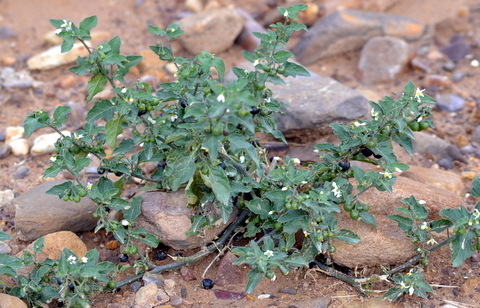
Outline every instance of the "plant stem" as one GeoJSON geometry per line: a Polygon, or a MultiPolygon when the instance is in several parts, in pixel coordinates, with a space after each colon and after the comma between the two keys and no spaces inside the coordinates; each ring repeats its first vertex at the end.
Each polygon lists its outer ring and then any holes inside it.
{"type": "MultiPolygon", "coordinates": [[[[237,218],[237,220],[229,226],[222,236],[219,239],[216,243],[212,244],[205,249],[200,251],[192,256],[181,258],[182,261],[175,262],[153,268],[149,273],[153,274],[175,269],[179,268],[183,266],[197,261],[207,256],[218,249],[222,248],[227,240],[231,235],[236,228],[245,221],[248,216],[250,212],[247,210],[243,210],[237,218]]],[[[140,274],[117,283],[117,286],[120,287],[126,285],[142,278],[144,274],[140,274]]]]}

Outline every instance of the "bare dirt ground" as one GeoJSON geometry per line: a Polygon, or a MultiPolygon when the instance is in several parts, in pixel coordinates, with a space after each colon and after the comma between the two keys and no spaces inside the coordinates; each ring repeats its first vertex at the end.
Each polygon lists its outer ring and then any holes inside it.
{"type": "MultiPolygon", "coordinates": [[[[470,259],[458,269],[449,265],[450,255],[446,247],[432,254],[430,263],[425,274],[426,281],[434,284],[436,293],[425,299],[414,297],[405,297],[393,304],[380,300],[382,290],[386,290],[391,286],[385,283],[373,285],[374,293],[366,298],[360,298],[352,287],[340,281],[317,272],[302,270],[285,277],[281,276],[274,282],[265,279],[258,285],[251,299],[228,301],[217,299],[211,290],[203,290],[199,285],[202,275],[214,258],[215,254],[190,266],[198,280],[185,283],[176,272],[164,273],[165,278],[176,276],[178,289],[187,288],[187,294],[183,307],[293,307],[299,301],[331,296],[330,307],[440,307],[450,301],[464,304],[456,307],[480,307],[480,268],[477,257],[470,259]],[[283,294],[278,291],[287,287],[297,289],[296,295],[283,294]],[[273,298],[260,300],[256,297],[263,293],[272,294],[273,298]]],[[[0,57],[12,56],[17,59],[15,70],[26,69],[25,59],[46,49],[43,36],[52,29],[48,19],[67,19],[77,23],[87,16],[97,15],[99,20],[97,29],[107,31],[113,36],[118,35],[122,38],[122,49],[124,53],[137,54],[155,43],[155,37],[147,31],[147,23],[163,27],[175,21],[176,14],[185,12],[184,1],[146,1],[122,0],[116,1],[0,0],[0,27],[7,26],[14,30],[16,38],[0,41],[0,57]]],[[[420,41],[412,43],[415,48],[427,44],[446,44],[454,33],[467,35],[469,41],[477,42],[472,49],[473,58],[480,59],[480,2],[476,0],[428,0],[424,1],[402,0],[387,12],[413,17],[432,26],[436,23],[441,24],[434,36],[427,36],[420,41]]],[[[58,86],[58,81],[70,75],[68,65],[45,72],[32,72],[33,79],[43,82],[41,91],[25,90],[2,90],[0,105],[0,132],[4,132],[7,126],[20,124],[31,111],[40,109],[51,110],[70,101],[84,103],[86,79],[82,77],[75,77],[76,87],[64,89],[58,86]]],[[[469,58],[460,61],[456,70],[466,74],[463,80],[440,92],[457,94],[467,100],[465,108],[455,114],[440,112],[434,113],[437,129],[428,132],[442,138],[452,144],[458,143],[461,135],[470,141],[475,141],[474,130],[480,123],[477,106],[480,102],[480,68],[472,68],[469,58]]],[[[395,84],[365,87],[359,81],[356,74],[359,52],[351,52],[313,65],[308,68],[322,76],[341,76],[343,84],[370,93],[369,99],[375,100],[396,91],[400,91],[409,79],[421,87],[425,73],[409,69],[401,74],[395,84]]],[[[50,156],[46,155],[38,157],[20,157],[10,156],[0,161],[0,190],[13,189],[16,195],[23,193],[39,183],[50,156]],[[28,166],[29,173],[21,181],[12,177],[21,165],[28,166]]],[[[95,297],[91,307],[106,307],[113,303],[118,307],[133,307],[134,295],[127,286],[117,293],[105,293],[95,297]]],[[[223,58],[229,67],[241,63],[240,47],[234,46],[229,51],[216,55],[223,58]]],[[[242,7],[252,14],[259,13],[267,1],[244,0],[240,2],[232,1],[235,6],[242,7]]],[[[466,163],[456,164],[453,172],[474,171],[480,173],[478,159],[472,158],[466,163]]],[[[104,243],[104,236],[85,233],[83,237],[90,248],[99,247],[100,243],[104,243]]],[[[434,163],[427,157],[414,157],[410,163],[418,165],[430,165],[434,163]]],[[[365,275],[379,273],[379,269],[352,269],[352,274],[365,275]]],[[[205,277],[213,278],[219,263],[215,262],[205,277]]],[[[245,284],[228,287],[229,291],[242,292],[245,284]]],[[[450,74],[434,66],[432,73],[450,74]]],[[[465,185],[470,186],[470,180],[465,180],[465,185]]],[[[278,5],[286,6],[281,0],[278,5]]]]}

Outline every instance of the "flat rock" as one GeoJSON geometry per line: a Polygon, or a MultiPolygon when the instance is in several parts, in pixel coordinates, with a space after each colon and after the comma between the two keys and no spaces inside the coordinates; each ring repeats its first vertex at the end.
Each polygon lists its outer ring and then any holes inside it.
{"type": "MultiPolygon", "coordinates": [[[[56,149],[55,146],[56,141],[62,136],[59,133],[55,132],[54,133],[50,133],[41,135],[34,139],[33,144],[31,150],[31,155],[33,156],[37,156],[45,154],[54,153],[56,149]]],[[[62,131],[62,134],[67,135],[67,136],[71,134],[69,131],[62,131]]]]}
{"type": "Polygon", "coordinates": [[[222,259],[218,268],[215,280],[215,283],[220,286],[225,286],[235,284],[242,284],[244,276],[242,271],[240,267],[232,264],[238,258],[229,251],[222,259]]]}
{"type": "MultiPolygon", "coordinates": [[[[88,55],[88,51],[83,44],[79,43],[75,43],[70,51],[63,53],[61,51],[61,45],[56,45],[41,53],[31,57],[27,62],[28,68],[31,70],[47,70],[63,65],[73,63],[76,61],[77,57],[85,57],[88,55]]],[[[86,42],[89,46],[89,42],[86,42]]]]}
{"type": "Polygon", "coordinates": [[[375,37],[371,39],[364,45],[362,49],[358,66],[362,76],[362,83],[369,85],[382,83],[393,82],[397,76],[405,67],[408,62],[410,51],[409,45],[406,41],[399,38],[391,37],[385,36],[387,37],[375,37]]]}
{"type": "Polygon", "coordinates": [[[243,25],[243,18],[233,9],[218,9],[189,16],[181,20],[181,29],[186,32],[178,38],[183,47],[192,54],[199,54],[206,49],[211,53],[219,53],[231,47],[234,41],[242,29],[243,25]]]}
{"type": "Polygon", "coordinates": [[[350,51],[360,50],[365,43],[370,39],[376,36],[392,36],[401,38],[407,41],[415,40],[421,37],[425,31],[425,27],[414,19],[395,15],[353,10],[338,10],[328,15],[320,20],[305,33],[301,39],[294,47],[292,51],[297,57],[298,61],[305,65],[309,65],[321,59],[350,51]]]}
{"type": "Polygon", "coordinates": [[[305,130],[313,130],[317,131],[321,134],[326,134],[331,132],[330,123],[341,122],[346,123],[361,118],[365,118],[369,113],[371,109],[366,98],[359,92],[351,88],[345,86],[331,78],[312,74],[312,77],[298,77],[294,79],[291,78],[285,79],[286,85],[275,85],[271,86],[275,99],[279,100],[289,105],[284,110],[286,115],[282,116],[278,116],[278,129],[284,133],[296,135],[305,130]]]}
{"type": "MultiPolygon", "coordinates": [[[[188,198],[185,194],[185,191],[179,191],[166,193],[162,192],[150,192],[143,195],[142,212],[137,219],[136,223],[138,227],[147,229],[151,233],[157,236],[162,243],[176,250],[183,250],[192,249],[207,245],[231,223],[236,218],[237,210],[233,211],[228,222],[224,225],[221,220],[217,221],[215,228],[206,229],[202,237],[195,235],[187,236],[186,232],[190,231],[191,227],[191,219],[194,214],[193,210],[187,207],[188,202],[188,198]]],[[[220,216],[219,211],[214,215],[220,216]]],[[[214,212],[217,210],[212,206],[214,212]]]]}
{"type": "Polygon", "coordinates": [[[426,168],[418,166],[410,166],[410,169],[401,173],[400,176],[409,178],[416,181],[427,184],[437,187],[441,189],[451,191],[459,196],[461,196],[466,192],[466,188],[462,180],[461,176],[453,172],[432,168],[426,168]]]}
{"type": "Polygon", "coordinates": [[[45,194],[45,192],[54,186],[63,183],[64,181],[53,180],[43,183],[24,193],[16,198],[12,201],[16,208],[15,223],[18,239],[25,241],[34,240],[47,234],[59,231],[69,231],[76,232],[89,231],[93,230],[96,225],[97,220],[92,215],[96,209],[96,204],[88,198],[82,198],[78,204],[72,201],[65,202],[56,195],[45,194]]]}
{"type": "Polygon", "coordinates": [[[341,241],[334,241],[338,251],[332,255],[332,259],[337,264],[351,268],[398,264],[406,261],[415,255],[414,246],[411,241],[398,226],[398,224],[386,216],[393,214],[400,214],[395,208],[406,206],[399,201],[413,195],[418,200],[425,200],[425,206],[429,212],[428,221],[441,218],[438,213],[444,208],[457,208],[465,202],[461,197],[449,191],[430,185],[418,182],[405,177],[398,177],[391,193],[383,192],[373,189],[367,191],[360,195],[359,200],[371,206],[369,213],[375,216],[377,228],[377,232],[370,226],[361,221],[353,221],[343,210],[338,216],[338,229],[349,229],[356,233],[361,239],[359,243],[351,245],[341,241]]]}

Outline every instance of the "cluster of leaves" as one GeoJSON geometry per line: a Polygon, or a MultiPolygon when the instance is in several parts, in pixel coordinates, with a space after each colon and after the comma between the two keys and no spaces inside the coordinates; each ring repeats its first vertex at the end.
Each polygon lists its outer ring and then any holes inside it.
{"type": "MultiPolygon", "coordinates": [[[[96,249],[90,250],[83,258],[79,258],[66,247],[58,260],[47,259],[40,261],[38,257],[42,252],[44,244],[44,238],[40,238],[33,244],[31,249],[24,250],[20,257],[13,257],[6,254],[0,254],[0,274],[11,276],[17,280],[17,285],[13,287],[6,287],[12,295],[26,300],[30,306],[35,307],[39,305],[49,303],[56,299],[59,306],[74,307],[87,307],[89,303],[88,299],[96,292],[101,292],[105,290],[112,290],[116,289],[115,276],[121,271],[125,271],[129,266],[121,266],[117,267],[109,261],[99,262],[99,253],[96,249]],[[18,273],[28,272],[25,276],[18,273]]],[[[2,232],[0,236],[1,241],[11,239],[8,235],[2,232]]]]}
{"type": "MultiPolygon", "coordinates": [[[[250,210],[250,215],[243,237],[252,239],[249,245],[232,249],[239,257],[235,264],[248,263],[251,267],[246,292],[252,292],[262,278],[275,279],[276,268],[287,275],[292,268],[305,267],[320,254],[328,255],[336,251],[335,239],[357,244],[361,239],[351,230],[338,229],[336,216],[343,210],[353,219],[359,219],[375,227],[375,217],[369,213],[370,206],[359,201],[360,194],[371,188],[391,192],[395,179],[394,173],[407,170],[408,166],[398,162],[391,143],[396,142],[412,155],[413,131],[434,126],[430,116],[433,99],[408,82],[401,94],[371,103],[371,120],[360,120],[349,125],[335,123],[330,125],[340,141],[337,145],[330,143],[315,145],[321,162],[305,166],[296,158],[269,158],[254,136],[260,131],[283,141],[284,137],[276,128],[276,116],[284,105],[275,99],[266,84],[284,84],[282,77],[309,76],[308,70],[288,60],[294,56],[284,48],[293,32],[307,29],[297,21],[298,13],[308,7],[300,4],[287,9],[279,8],[286,21],[273,24],[267,33],[253,33],[262,41],[253,53],[243,52],[244,57],[253,64],[254,70],[233,68],[234,77],[225,82],[225,66],[221,58],[205,51],[191,59],[173,55],[170,42],[183,33],[178,24],[169,25],[165,30],[151,25],[148,30],[162,40],[150,48],[161,59],[173,63],[177,69],[177,81],[160,83],[158,90],[143,82],[136,82],[128,86],[121,85],[127,72],[141,60],[140,56],[120,54],[121,39],[116,37],[96,48],[89,47],[90,31],[97,23],[95,15],[86,19],[77,27],[66,20],[51,20],[59,36],[63,37],[62,51],[69,51],[77,39],[91,51],[86,58],[78,58],[76,66],[70,69],[75,74],[92,76],[87,86],[89,102],[109,84],[115,94],[115,98],[96,101],[88,112],[84,127],[72,134],[65,134],[60,130],[71,109],[67,106],[58,107],[51,118],[46,111],[33,111],[25,121],[25,132],[29,136],[38,128],[49,127],[61,134],[51,166],[45,171],[45,177],[53,177],[63,170],[68,170],[76,179],[54,187],[48,192],[66,200],[78,201],[84,197],[91,198],[98,206],[94,215],[98,220],[97,231],[103,228],[118,239],[125,254],[139,254],[143,263],[142,270],[148,269],[148,261],[133,243],[139,240],[155,248],[159,242],[155,236],[134,225],[141,212],[141,196],[127,200],[120,197],[125,184],[136,178],[146,182],[145,188],[172,192],[183,188],[195,213],[190,234],[196,234],[211,226],[218,220],[228,221],[234,207],[250,210]],[[79,173],[92,162],[93,155],[101,162],[97,172],[101,175],[96,183],[83,183],[79,173]],[[383,172],[365,171],[350,163],[355,160],[380,166],[383,172]],[[112,209],[121,212],[124,219],[118,222],[107,215],[112,209]],[[147,161],[158,166],[152,174],[147,174],[142,168],[147,161]],[[118,178],[113,182],[108,173],[114,173],[118,178]],[[298,234],[303,235],[303,243],[298,243],[298,234]]],[[[455,222],[456,238],[452,240],[454,247],[466,252],[454,252],[453,265],[462,264],[473,248],[465,243],[477,238],[477,215],[466,219],[466,209],[442,211],[448,219],[429,223],[430,230],[424,229],[427,212],[413,197],[404,201],[408,208],[400,210],[404,216],[391,215],[415,242],[426,242],[428,231],[442,231],[455,222]]],[[[390,299],[411,290],[421,296],[431,290],[421,283],[423,276],[420,272],[401,278],[393,278],[403,289],[391,293],[390,299]]],[[[67,278],[61,261],[56,262],[58,278],[67,278]]],[[[80,286],[86,274],[78,266],[75,278],[80,286]]],[[[101,280],[106,271],[87,277],[101,280]]],[[[418,251],[426,260],[427,248],[418,251]]],[[[95,252],[90,252],[89,258],[96,260],[95,252]]],[[[109,273],[114,269],[105,264],[109,273]]],[[[70,252],[65,252],[64,258],[68,259],[70,252]]],[[[14,276],[14,266],[9,274],[14,276]]]]}

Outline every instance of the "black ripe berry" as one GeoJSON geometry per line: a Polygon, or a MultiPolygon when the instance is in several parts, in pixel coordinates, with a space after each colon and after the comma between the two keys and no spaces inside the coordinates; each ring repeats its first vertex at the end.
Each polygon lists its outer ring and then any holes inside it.
{"type": "Polygon", "coordinates": [[[350,168],[350,164],[349,161],[341,161],[337,164],[339,165],[341,171],[346,171],[350,168]]]}
{"type": "Polygon", "coordinates": [[[159,251],[157,251],[155,255],[156,260],[157,260],[161,261],[166,259],[167,257],[167,253],[165,251],[161,250],[159,251]]]}
{"type": "Polygon", "coordinates": [[[123,172],[119,171],[117,171],[116,170],[115,175],[119,177],[123,175],[123,172]]]}
{"type": "Polygon", "coordinates": [[[57,283],[58,285],[62,285],[62,283],[63,283],[61,279],[57,277],[57,283]]]}
{"type": "Polygon", "coordinates": [[[377,160],[378,159],[382,158],[382,155],[378,154],[374,154],[374,156],[377,160]]]}
{"type": "Polygon", "coordinates": [[[58,302],[57,305],[57,307],[64,307],[64,302],[58,302]]]}
{"type": "Polygon", "coordinates": [[[187,107],[186,101],[183,99],[181,99],[180,102],[180,106],[183,108],[187,107]]]}
{"type": "Polygon", "coordinates": [[[238,195],[236,196],[232,196],[231,200],[232,198],[232,201],[233,205],[237,205],[238,199],[238,195]]]}
{"type": "Polygon", "coordinates": [[[69,290],[73,292],[75,289],[75,288],[74,284],[69,284],[68,289],[69,287],[69,290]]]}
{"type": "Polygon", "coordinates": [[[363,149],[362,150],[362,154],[366,157],[368,157],[374,154],[369,148],[365,148],[363,149]]]}
{"type": "Polygon", "coordinates": [[[163,162],[159,162],[157,166],[159,168],[165,168],[167,166],[167,162],[165,161],[161,161],[163,162]]]}
{"type": "Polygon", "coordinates": [[[104,174],[106,172],[106,168],[102,166],[101,166],[97,168],[97,173],[100,174],[104,174]]]}
{"type": "Polygon", "coordinates": [[[127,254],[123,254],[119,259],[121,263],[122,262],[124,263],[128,262],[129,258],[127,254]]]}
{"type": "Polygon", "coordinates": [[[183,256],[183,254],[179,252],[175,254],[174,257],[178,257],[182,258],[183,256]]]}
{"type": "Polygon", "coordinates": [[[219,165],[224,171],[226,168],[226,164],[223,162],[222,161],[219,165]]]}
{"type": "Polygon", "coordinates": [[[252,106],[251,109],[250,113],[253,115],[255,115],[259,113],[260,111],[260,109],[255,106],[252,106]]]}
{"type": "Polygon", "coordinates": [[[145,110],[138,110],[137,115],[137,116],[141,116],[147,113],[147,110],[143,109],[145,110]]]}
{"type": "Polygon", "coordinates": [[[210,289],[213,288],[214,284],[212,280],[210,279],[206,279],[202,280],[201,284],[202,288],[206,289],[210,289]]]}

